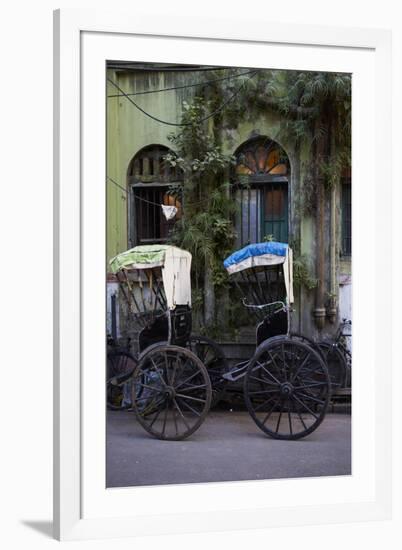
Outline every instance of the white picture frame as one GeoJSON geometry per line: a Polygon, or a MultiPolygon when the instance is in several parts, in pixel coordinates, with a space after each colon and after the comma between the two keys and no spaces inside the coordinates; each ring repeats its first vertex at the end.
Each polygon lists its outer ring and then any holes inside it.
{"type": "Polygon", "coordinates": [[[391,358],[390,353],[391,316],[381,315],[381,289],[391,287],[391,221],[388,210],[380,207],[379,195],[391,191],[391,164],[389,160],[389,140],[381,137],[391,135],[391,36],[389,31],[282,24],[267,25],[263,17],[244,27],[240,15],[223,20],[212,18],[147,17],[115,12],[63,10],[54,14],[54,91],[55,97],[54,176],[55,298],[54,321],[54,536],[60,540],[223,530],[370,520],[391,517],[391,399],[391,358]],[[341,478],[324,478],[106,489],[104,479],[105,460],[104,371],[98,366],[105,363],[104,334],[104,253],[105,196],[98,188],[105,179],[105,98],[104,73],[106,59],[226,64],[240,66],[260,66],[318,70],[338,70],[352,73],[353,133],[352,137],[354,282],[353,461],[352,475],[341,478]],[[268,50],[272,55],[269,65],[262,60],[268,50]],[[382,180],[381,191],[375,182],[382,180]]]}

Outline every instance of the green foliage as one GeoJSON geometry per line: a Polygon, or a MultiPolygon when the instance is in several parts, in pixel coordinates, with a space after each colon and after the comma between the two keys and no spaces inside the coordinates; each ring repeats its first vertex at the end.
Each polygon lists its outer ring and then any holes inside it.
{"type": "Polygon", "coordinates": [[[302,163],[302,171],[304,174],[303,184],[300,187],[299,192],[297,198],[297,208],[301,216],[310,216],[314,214],[316,209],[317,203],[317,183],[310,163],[302,163]]]}
{"type": "Polygon", "coordinates": [[[295,287],[303,287],[307,289],[307,290],[311,290],[316,287],[318,282],[316,278],[311,275],[311,269],[309,259],[306,255],[294,255],[293,260],[293,282],[295,287]]]}
{"type": "Polygon", "coordinates": [[[177,166],[184,172],[184,185],[172,188],[170,192],[181,199],[183,207],[183,216],[176,222],[171,238],[171,242],[191,252],[193,256],[193,271],[196,284],[200,283],[206,264],[212,269],[213,283],[216,289],[225,287],[228,283],[226,272],[223,268],[222,259],[232,251],[235,235],[232,219],[236,206],[230,195],[230,187],[227,176],[229,167],[234,163],[234,157],[223,154],[209,123],[203,120],[212,107],[210,102],[197,96],[191,104],[185,103],[183,107],[182,123],[186,124],[178,133],[167,136],[172,144],[173,151],[166,155],[165,160],[172,166],[177,166]]]}
{"type": "Polygon", "coordinates": [[[314,289],[318,285],[318,280],[312,275],[313,269],[311,265],[311,259],[305,254],[301,254],[301,244],[299,239],[294,239],[288,244],[291,246],[293,253],[293,283],[296,288],[301,288],[303,287],[308,290],[314,289]]]}
{"type": "Polygon", "coordinates": [[[322,159],[318,166],[320,175],[323,177],[324,185],[329,189],[333,188],[339,181],[341,177],[343,171],[345,167],[350,167],[351,161],[350,150],[346,150],[344,149],[332,155],[331,161],[322,159]]]}
{"type": "Polygon", "coordinates": [[[327,190],[338,184],[342,174],[351,164],[351,75],[334,73],[296,72],[290,71],[285,78],[285,88],[278,109],[287,116],[281,125],[282,135],[287,141],[296,145],[303,143],[308,145],[310,152],[310,157],[307,163],[302,168],[303,180],[298,199],[298,205],[301,215],[311,215],[315,213],[318,185],[323,184],[327,190]]]}

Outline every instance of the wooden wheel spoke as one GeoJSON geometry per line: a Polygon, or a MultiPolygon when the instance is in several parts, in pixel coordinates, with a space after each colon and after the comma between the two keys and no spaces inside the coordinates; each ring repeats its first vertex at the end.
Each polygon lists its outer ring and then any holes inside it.
{"type": "Polygon", "coordinates": [[[283,361],[282,374],[283,377],[286,382],[288,381],[288,378],[286,370],[287,364],[284,348],[284,344],[282,342],[281,347],[282,357],[283,361]]]}
{"type": "Polygon", "coordinates": [[[279,385],[282,383],[271,373],[271,372],[266,369],[264,365],[258,363],[258,364],[264,371],[269,376],[279,385]]]}
{"type": "Polygon", "coordinates": [[[299,390],[298,395],[301,396],[303,398],[308,399],[312,401],[320,404],[324,404],[326,402],[323,400],[321,400],[315,397],[311,396],[310,396],[307,394],[301,393],[299,390]]]}
{"type": "Polygon", "coordinates": [[[302,390],[306,388],[310,388],[323,386],[327,386],[327,382],[314,382],[312,381],[307,384],[303,384],[299,386],[294,386],[294,390],[302,390]]]}
{"type": "Polygon", "coordinates": [[[190,396],[180,393],[176,393],[176,396],[180,397],[184,399],[190,400],[203,403],[207,403],[205,402],[207,401],[200,398],[198,398],[191,396],[190,396]]]}
{"type": "Polygon", "coordinates": [[[271,382],[266,379],[255,377],[257,376],[250,375],[249,378],[256,381],[269,385],[273,386],[278,387],[278,384],[276,383],[271,382]]]}
{"type": "Polygon", "coordinates": [[[141,383],[137,384],[134,384],[136,388],[138,385],[139,387],[149,389],[147,390],[153,391],[157,393],[159,393],[161,392],[161,388],[156,388],[147,384],[141,383]]]}
{"type": "Polygon", "coordinates": [[[281,408],[278,418],[276,426],[275,433],[278,433],[279,428],[283,410],[282,411],[283,400],[281,403],[281,408]]]}
{"type": "Polygon", "coordinates": [[[144,396],[142,397],[135,397],[135,401],[137,402],[144,401],[148,400],[155,399],[155,397],[148,396],[144,396]]]}
{"type": "Polygon", "coordinates": [[[178,433],[178,424],[176,416],[176,409],[173,408],[172,412],[174,424],[175,426],[175,434],[177,437],[178,433]]]}
{"type": "Polygon", "coordinates": [[[165,388],[167,385],[160,372],[159,368],[155,363],[152,357],[151,356],[151,361],[154,367],[154,369],[162,383],[165,388]]]}
{"type": "Polygon", "coordinates": [[[309,365],[308,365],[300,371],[298,372],[298,376],[302,376],[305,378],[308,376],[317,375],[321,375],[322,377],[323,373],[322,367],[315,362],[309,365]]]}
{"type": "MultiPolygon", "coordinates": [[[[269,410],[267,414],[264,418],[262,422],[263,425],[265,425],[275,408],[278,403],[280,402],[280,398],[278,398],[274,403],[270,410],[269,410]]],[[[257,410],[256,408],[255,410],[257,410]]]]}
{"type": "Polygon", "coordinates": [[[274,396],[272,397],[271,397],[266,400],[265,401],[254,408],[254,411],[257,411],[261,409],[273,399],[275,399],[275,396],[274,396]]]}
{"type": "Polygon", "coordinates": [[[270,350],[268,350],[268,353],[270,357],[272,362],[279,372],[281,370],[276,363],[276,362],[270,350]]]}
{"type": "Polygon", "coordinates": [[[178,356],[176,359],[174,368],[171,380],[171,385],[174,386],[177,370],[179,365],[178,364],[178,356]]]}
{"type": "Polygon", "coordinates": [[[176,390],[183,386],[183,385],[191,380],[196,376],[199,375],[199,371],[193,372],[190,376],[175,387],[176,390]]]}
{"type": "Polygon", "coordinates": [[[191,428],[186,419],[182,411],[175,398],[173,398],[173,403],[175,404],[176,408],[179,413],[179,414],[182,419],[188,430],[192,429],[191,428]]]}
{"type": "Polygon", "coordinates": [[[318,416],[301,400],[294,394],[293,393],[293,398],[299,403],[300,403],[305,410],[306,410],[313,416],[317,419],[318,419],[318,416]]]}
{"type": "Polygon", "coordinates": [[[162,435],[164,435],[165,434],[167,418],[168,416],[169,407],[169,403],[167,399],[166,401],[165,413],[164,417],[162,431],[162,435]]]}
{"type": "Polygon", "coordinates": [[[201,413],[192,407],[186,402],[185,401],[181,401],[181,405],[185,407],[192,412],[197,416],[200,417],[201,415],[201,413]]]}
{"type": "Polygon", "coordinates": [[[295,380],[295,384],[294,388],[301,389],[306,388],[306,389],[309,393],[313,392],[315,387],[326,386],[328,385],[328,380],[322,381],[315,380],[311,379],[301,378],[298,377],[297,381],[295,380]],[[311,387],[308,386],[311,385],[311,387]]]}
{"type": "Polygon", "coordinates": [[[207,385],[205,384],[200,384],[202,385],[197,385],[185,387],[179,391],[182,393],[190,392],[198,389],[207,388],[207,385]]]}
{"type": "MultiPolygon", "coordinates": [[[[291,416],[291,412],[288,408],[288,416],[289,426],[290,434],[293,435],[292,421],[291,416]]],[[[288,402],[289,404],[289,401],[288,402]]]]}
{"type": "Polygon", "coordinates": [[[278,393],[278,389],[273,389],[269,390],[265,390],[249,391],[249,395],[267,394],[268,393],[278,393]]]}
{"type": "Polygon", "coordinates": [[[306,424],[299,411],[297,410],[296,412],[305,430],[307,430],[308,429],[306,424]]]}
{"type": "Polygon", "coordinates": [[[149,426],[150,426],[151,429],[152,427],[159,416],[163,409],[162,406],[161,408],[157,410],[156,415],[151,422],[149,426]]]}
{"type": "Polygon", "coordinates": [[[310,356],[310,351],[307,351],[305,356],[301,364],[297,367],[296,371],[293,376],[291,380],[292,381],[294,381],[297,376],[302,368],[303,368],[307,360],[310,356]]]}
{"type": "Polygon", "coordinates": [[[167,384],[170,385],[171,385],[171,383],[169,375],[169,367],[168,356],[166,352],[164,353],[165,363],[165,368],[167,384]]]}

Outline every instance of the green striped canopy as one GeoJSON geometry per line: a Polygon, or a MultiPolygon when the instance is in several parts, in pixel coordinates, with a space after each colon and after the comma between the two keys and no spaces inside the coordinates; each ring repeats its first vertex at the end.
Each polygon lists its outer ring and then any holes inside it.
{"type": "Polygon", "coordinates": [[[110,262],[110,266],[113,273],[117,273],[123,269],[151,269],[157,267],[162,267],[162,276],[167,304],[170,309],[174,309],[178,305],[187,305],[191,306],[191,262],[192,256],[189,252],[173,246],[156,244],[154,245],[140,245],[115,256],[110,262]]]}
{"type": "Polygon", "coordinates": [[[124,268],[129,269],[134,267],[140,269],[155,267],[164,265],[166,250],[173,247],[166,245],[155,244],[153,245],[140,245],[119,254],[110,260],[110,266],[113,273],[116,273],[124,268]]]}

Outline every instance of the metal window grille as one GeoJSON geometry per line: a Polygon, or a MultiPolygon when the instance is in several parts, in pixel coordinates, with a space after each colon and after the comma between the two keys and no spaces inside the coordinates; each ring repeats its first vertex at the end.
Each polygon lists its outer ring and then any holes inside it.
{"type": "Polygon", "coordinates": [[[129,225],[130,245],[158,243],[166,242],[176,220],[181,216],[181,203],[168,194],[169,188],[172,184],[180,184],[183,180],[183,175],[177,167],[172,167],[164,158],[169,151],[167,147],[159,145],[152,145],[144,148],[137,153],[130,163],[128,170],[128,181],[130,192],[129,225]],[[177,206],[178,214],[173,220],[167,221],[164,216],[161,208],[161,204],[177,206]]]}
{"type": "Polygon", "coordinates": [[[243,246],[251,243],[260,242],[270,235],[275,240],[281,242],[288,242],[288,177],[290,166],[286,152],[275,141],[263,136],[259,136],[250,140],[241,146],[236,152],[236,165],[234,169],[233,179],[237,186],[235,197],[238,204],[238,213],[235,220],[235,224],[237,231],[237,246],[243,246]]]}
{"type": "Polygon", "coordinates": [[[140,188],[133,186],[133,200],[135,212],[136,232],[136,244],[142,244],[161,243],[166,242],[175,223],[176,218],[168,221],[163,214],[161,206],[163,204],[175,205],[180,212],[180,203],[172,197],[167,194],[168,186],[158,186],[160,187],[149,186],[140,188]]]}

